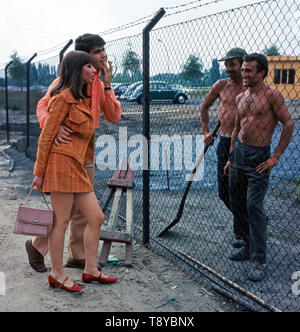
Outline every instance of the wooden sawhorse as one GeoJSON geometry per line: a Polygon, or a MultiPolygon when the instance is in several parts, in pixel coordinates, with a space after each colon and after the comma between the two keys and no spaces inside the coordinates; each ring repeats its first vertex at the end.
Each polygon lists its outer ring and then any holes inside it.
{"type": "Polygon", "coordinates": [[[125,266],[132,266],[133,236],[132,234],[133,230],[133,199],[134,177],[133,172],[129,167],[127,159],[124,159],[120,170],[115,171],[112,178],[108,181],[107,188],[101,199],[100,204],[104,213],[107,209],[110,202],[114,196],[112,207],[107,227],[100,231],[100,240],[104,241],[100,257],[100,265],[106,266],[112,243],[113,242],[125,243],[125,266]],[[126,194],[126,232],[120,232],[116,230],[117,226],[119,213],[121,205],[122,196],[126,194]]]}

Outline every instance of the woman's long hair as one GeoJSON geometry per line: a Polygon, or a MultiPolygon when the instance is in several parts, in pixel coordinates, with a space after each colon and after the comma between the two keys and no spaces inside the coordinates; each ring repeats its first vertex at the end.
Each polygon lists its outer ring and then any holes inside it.
{"type": "Polygon", "coordinates": [[[82,68],[87,64],[92,64],[92,59],[88,53],[80,51],[70,51],[64,58],[61,64],[59,77],[60,77],[58,85],[50,92],[50,96],[52,97],[57,94],[66,89],[70,89],[75,99],[80,99],[89,98],[87,91],[87,84],[83,82],[82,75],[82,68]]]}

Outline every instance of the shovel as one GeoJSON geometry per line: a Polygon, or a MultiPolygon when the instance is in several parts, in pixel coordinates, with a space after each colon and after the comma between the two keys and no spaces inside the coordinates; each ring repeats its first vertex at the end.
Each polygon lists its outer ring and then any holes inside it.
{"type": "MultiPolygon", "coordinates": [[[[205,146],[204,150],[199,158],[193,171],[190,177],[189,181],[187,181],[187,183],[186,188],[181,201],[178,212],[176,217],[171,224],[162,231],[158,236],[158,237],[162,237],[172,228],[179,222],[182,216],[186,199],[190,188],[193,182],[193,180],[197,172],[199,166],[202,162],[207,151],[209,147],[210,146],[205,146]]],[[[212,133],[213,137],[216,137],[218,131],[220,127],[220,120],[212,133]]]]}

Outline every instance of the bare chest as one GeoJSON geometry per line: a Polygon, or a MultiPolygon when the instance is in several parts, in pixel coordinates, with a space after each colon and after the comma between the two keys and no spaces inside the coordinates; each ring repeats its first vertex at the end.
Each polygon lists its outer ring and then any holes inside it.
{"type": "Polygon", "coordinates": [[[233,106],[235,105],[236,97],[241,93],[244,91],[242,87],[234,86],[230,85],[226,85],[222,90],[220,94],[220,106],[228,107],[233,106]]]}
{"type": "Polygon", "coordinates": [[[265,96],[254,95],[250,95],[248,96],[244,96],[239,102],[238,107],[239,115],[241,119],[246,118],[253,117],[257,119],[273,118],[274,116],[272,111],[272,107],[265,96]]]}

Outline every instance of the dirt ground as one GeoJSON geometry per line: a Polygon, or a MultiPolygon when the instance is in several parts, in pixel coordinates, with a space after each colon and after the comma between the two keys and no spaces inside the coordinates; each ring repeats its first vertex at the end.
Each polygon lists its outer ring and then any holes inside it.
{"type": "MultiPolygon", "coordinates": [[[[73,295],[65,292],[49,289],[47,281],[47,274],[38,274],[29,267],[24,246],[27,237],[13,234],[12,231],[19,204],[24,202],[32,179],[32,171],[33,163],[22,154],[13,149],[6,146],[0,141],[0,238],[0,271],[6,275],[6,295],[0,295],[0,312],[91,312],[95,311],[112,313],[131,312],[219,312],[232,311],[233,305],[225,299],[200,282],[195,280],[185,272],[181,271],[174,265],[141,244],[135,242],[134,249],[133,267],[129,268],[124,265],[124,245],[115,244],[112,249],[111,254],[118,257],[119,263],[115,265],[104,267],[104,273],[119,276],[119,281],[112,285],[91,284],[86,286],[82,295],[73,295]],[[14,159],[14,169],[9,173],[9,168],[13,165],[10,158],[14,159]],[[172,296],[172,301],[166,300],[172,296]]],[[[66,269],[67,274],[76,282],[80,283],[81,271],[74,269],[66,269]]],[[[40,197],[36,194],[32,197],[30,206],[41,207],[43,203],[40,197]]],[[[46,265],[50,268],[49,254],[46,258],[46,265]]],[[[65,261],[67,256],[65,252],[65,261]]]]}

